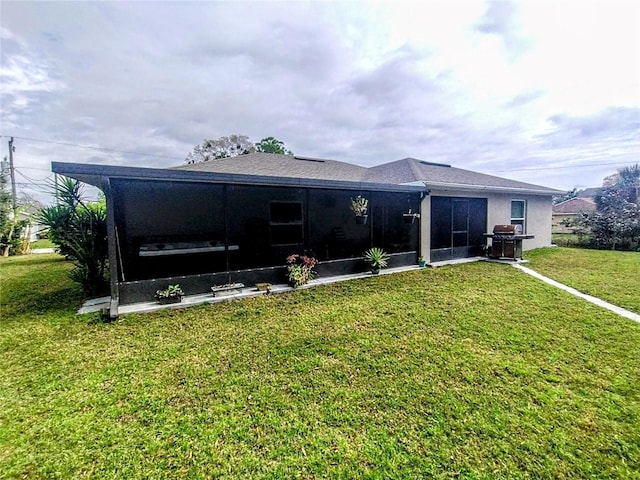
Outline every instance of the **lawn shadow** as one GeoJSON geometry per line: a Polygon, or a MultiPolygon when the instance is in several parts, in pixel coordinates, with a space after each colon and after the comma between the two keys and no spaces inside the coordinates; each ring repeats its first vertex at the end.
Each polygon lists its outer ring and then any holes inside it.
{"type": "Polygon", "coordinates": [[[70,280],[68,274],[72,268],[72,264],[59,255],[30,255],[23,257],[15,257],[2,261],[2,287],[0,291],[0,306],[2,321],[9,321],[18,316],[28,313],[39,315],[44,314],[68,312],[75,312],[86,297],[81,287],[70,280]]]}

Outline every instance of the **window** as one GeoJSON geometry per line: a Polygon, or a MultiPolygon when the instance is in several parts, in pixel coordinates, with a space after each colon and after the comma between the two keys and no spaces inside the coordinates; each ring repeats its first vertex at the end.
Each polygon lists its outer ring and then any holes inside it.
{"type": "Polygon", "coordinates": [[[303,243],[303,211],[301,202],[271,202],[270,207],[270,223],[271,245],[299,245],[303,243]]]}
{"type": "Polygon", "coordinates": [[[522,225],[522,232],[525,233],[526,229],[526,200],[511,200],[511,217],[510,224],[515,225],[522,225]]]}

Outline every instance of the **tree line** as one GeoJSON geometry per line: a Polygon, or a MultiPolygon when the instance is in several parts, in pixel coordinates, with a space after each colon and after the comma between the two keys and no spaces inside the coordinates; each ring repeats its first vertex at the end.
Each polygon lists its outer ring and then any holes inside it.
{"type": "Polygon", "coordinates": [[[206,139],[200,144],[195,146],[185,159],[188,164],[192,164],[258,152],[288,155],[294,155],[291,151],[287,149],[283,142],[271,136],[264,138],[255,144],[251,142],[248,136],[235,134],[214,139],[206,139]]]}

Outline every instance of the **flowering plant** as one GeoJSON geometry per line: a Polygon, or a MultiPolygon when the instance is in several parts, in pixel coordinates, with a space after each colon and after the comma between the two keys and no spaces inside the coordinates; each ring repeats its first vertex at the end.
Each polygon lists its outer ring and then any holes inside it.
{"type": "Polygon", "coordinates": [[[316,272],[312,270],[318,262],[316,258],[304,255],[292,254],[286,258],[288,277],[289,283],[292,287],[296,288],[307,283],[316,276],[316,272]]]}

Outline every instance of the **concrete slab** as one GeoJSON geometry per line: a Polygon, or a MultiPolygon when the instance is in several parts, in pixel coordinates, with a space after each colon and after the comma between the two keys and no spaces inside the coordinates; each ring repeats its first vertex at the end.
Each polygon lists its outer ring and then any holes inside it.
{"type": "Polygon", "coordinates": [[[485,259],[485,257],[481,257],[470,257],[466,258],[456,259],[434,262],[427,264],[428,267],[436,268],[449,265],[454,265],[474,262],[479,261],[485,259]]]}
{"type": "Polygon", "coordinates": [[[54,248],[36,248],[38,249],[33,249],[31,250],[31,254],[47,254],[56,253],[56,249],[54,248]]]}
{"type": "Polygon", "coordinates": [[[481,260],[484,261],[492,263],[508,264],[509,265],[526,264],[530,262],[528,260],[520,259],[498,259],[486,257],[481,257],[481,260]]]}
{"type": "Polygon", "coordinates": [[[101,311],[104,308],[109,308],[111,296],[107,296],[88,300],[84,302],[83,306],[78,310],[77,314],[83,314],[97,312],[101,311]]]}
{"type": "MultiPolygon", "coordinates": [[[[268,292],[258,290],[255,286],[242,288],[239,293],[232,294],[224,297],[215,297],[210,293],[184,296],[182,302],[177,304],[161,305],[155,302],[146,302],[119,306],[118,311],[118,315],[133,313],[143,313],[156,311],[164,309],[175,309],[204,304],[210,304],[265,295],[268,292]]],[[[300,287],[297,290],[312,288],[321,285],[336,283],[362,278],[366,278],[374,276],[370,273],[360,273],[355,274],[325,277],[319,277],[300,287]]],[[[385,269],[381,270],[380,275],[387,275],[407,271],[418,270],[422,268],[417,265],[402,267],[385,269]]],[[[291,287],[286,284],[274,284],[270,290],[270,294],[274,294],[288,292],[296,290],[291,287]]]]}

